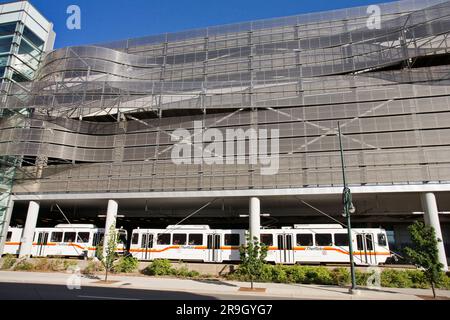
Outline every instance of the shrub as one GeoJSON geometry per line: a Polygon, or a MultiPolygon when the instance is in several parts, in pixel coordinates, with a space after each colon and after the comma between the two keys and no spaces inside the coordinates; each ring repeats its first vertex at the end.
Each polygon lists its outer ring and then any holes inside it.
{"type": "Polygon", "coordinates": [[[162,275],[172,275],[177,271],[174,271],[174,268],[172,268],[170,261],[165,259],[159,259],[155,260],[146,267],[143,271],[144,274],[153,276],[162,275]]]}
{"type": "Polygon", "coordinates": [[[67,270],[68,268],[73,266],[77,266],[77,262],[76,261],[72,261],[59,258],[55,259],[41,258],[35,260],[34,267],[33,269],[36,271],[50,271],[59,272],[67,270]]]}
{"type": "Polygon", "coordinates": [[[88,262],[87,266],[83,269],[82,273],[90,275],[95,274],[93,273],[104,271],[104,268],[101,262],[100,261],[92,260],[88,262]]]}
{"type": "Polygon", "coordinates": [[[280,283],[287,283],[288,281],[287,272],[286,274],[285,267],[282,265],[277,265],[273,267],[272,268],[272,281],[280,283]]]}
{"type": "Polygon", "coordinates": [[[127,257],[121,257],[116,263],[113,268],[113,272],[118,273],[131,273],[135,271],[138,268],[139,262],[136,258],[129,256],[125,256],[127,257]]]}
{"type": "Polygon", "coordinates": [[[341,286],[350,284],[351,282],[351,275],[348,269],[346,268],[341,267],[332,270],[331,275],[333,280],[333,284],[341,286]]]}
{"type": "Polygon", "coordinates": [[[26,260],[21,260],[23,261],[20,261],[15,265],[13,270],[16,271],[30,271],[34,269],[34,265],[30,262],[26,260]]]}
{"type": "Polygon", "coordinates": [[[333,278],[332,278],[330,270],[324,267],[309,267],[306,272],[306,279],[307,283],[318,284],[333,284],[333,278]]]}
{"type": "Polygon", "coordinates": [[[174,269],[174,270],[170,272],[173,272],[171,273],[180,277],[196,277],[200,276],[200,273],[196,271],[191,271],[185,266],[183,266],[178,269],[174,269]]]}
{"type": "Polygon", "coordinates": [[[412,287],[413,283],[407,272],[398,270],[388,269],[386,269],[382,271],[381,276],[381,285],[384,287],[410,288],[412,287]]]}
{"type": "Polygon", "coordinates": [[[13,255],[7,254],[3,257],[2,262],[2,264],[0,268],[2,270],[8,270],[12,268],[16,262],[17,260],[13,255]]]}

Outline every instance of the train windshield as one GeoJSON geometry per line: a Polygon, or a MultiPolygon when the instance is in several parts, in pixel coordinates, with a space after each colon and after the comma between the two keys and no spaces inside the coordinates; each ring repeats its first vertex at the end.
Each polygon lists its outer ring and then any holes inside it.
{"type": "Polygon", "coordinates": [[[119,236],[118,242],[124,244],[128,243],[127,242],[127,231],[122,229],[118,231],[118,238],[119,236]]]}

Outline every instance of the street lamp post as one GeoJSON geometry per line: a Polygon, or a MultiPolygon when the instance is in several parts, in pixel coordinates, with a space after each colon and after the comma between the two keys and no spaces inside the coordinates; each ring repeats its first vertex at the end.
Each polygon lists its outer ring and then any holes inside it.
{"type": "Polygon", "coordinates": [[[347,224],[349,247],[349,252],[351,273],[351,277],[352,285],[350,291],[351,294],[357,293],[356,284],[356,280],[354,263],[353,250],[352,240],[351,221],[351,213],[354,213],[355,209],[352,203],[352,198],[350,189],[347,185],[345,171],[345,164],[341,133],[340,122],[338,122],[339,141],[340,147],[340,151],[342,171],[344,189],[343,190],[343,197],[344,213],[347,218],[347,224]]]}

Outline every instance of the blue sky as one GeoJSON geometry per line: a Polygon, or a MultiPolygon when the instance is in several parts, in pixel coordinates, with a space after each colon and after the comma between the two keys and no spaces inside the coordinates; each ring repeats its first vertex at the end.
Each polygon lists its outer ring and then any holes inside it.
{"type": "Polygon", "coordinates": [[[55,47],[104,42],[149,35],[238,22],[320,11],[385,2],[390,0],[230,0],[90,0],[29,0],[33,5],[53,23],[57,36],[55,47]],[[77,4],[81,9],[81,30],[70,30],[65,26],[68,16],[66,12],[68,5],[77,4]]]}

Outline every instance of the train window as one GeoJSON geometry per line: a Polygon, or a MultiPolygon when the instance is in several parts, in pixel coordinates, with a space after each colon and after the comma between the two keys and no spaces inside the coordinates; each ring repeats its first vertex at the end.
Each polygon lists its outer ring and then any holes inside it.
{"type": "Polygon", "coordinates": [[[173,234],[173,239],[172,241],[173,245],[186,245],[187,235],[185,234],[173,234]]]}
{"type": "Polygon", "coordinates": [[[267,246],[273,246],[273,235],[271,234],[262,234],[261,233],[260,238],[261,243],[267,246]]]}
{"type": "Polygon", "coordinates": [[[77,242],[80,243],[88,243],[90,238],[90,233],[88,232],[80,232],[78,233],[77,242]]]}
{"type": "Polygon", "coordinates": [[[160,245],[170,245],[170,234],[166,233],[162,234],[158,234],[157,240],[157,244],[160,245]]]}
{"type": "Polygon", "coordinates": [[[387,241],[386,237],[384,233],[379,233],[378,236],[378,245],[381,246],[385,246],[387,245],[387,241]]]}
{"type": "Polygon", "coordinates": [[[201,234],[189,234],[189,240],[188,244],[191,245],[203,245],[203,235],[201,234]]]}
{"type": "Polygon", "coordinates": [[[366,234],[366,242],[367,250],[372,251],[373,249],[373,238],[372,234],[366,234]]]}
{"type": "Polygon", "coordinates": [[[63,238],[63,232],[52,232],[51,236],[51,240],[49,241],[53,242],[57,242],[56,243],[62,242],[63,238]]]}
{"type": "Polygon", "coordinates": [[[315,237],[315,241],[317,246],[332,246],[332,235],[330,234],[316,234],[315,237]]]}
{"type": "Polygon", "coordinates": [[[239,246],[240,244],[240,238],[239,234],[225,234],[224,237],[224,245],[229,246],[239,246]]]}
{"type": "Polygon", "coordinates": [[[335,234],[334,236],[334,240],[335,246],[341,246],[339,247],[345,246],[349,246],[348,235],[343,233],[339,234],[335,234]]]}
{"type": "Polygon", "coordinates": [[[138,244],[139,238],[139,234],[137,233],[133,233],[132,235],[132,239],[131,243],[135,245],[136,244],[138,244]]]}
{"type": "Polygon", "coordinates": [[[357,250],[362,251],[360,250],[364,250],[362,238],[362,235],[357,235],[357,250]]]}
{"type": "Polygon", "coordinates": [[[297,234],[297,245],[300,246],[313,246],[313,235],[311,234],[297,234]]]}
{"type": "Polygon", "coordinates": [[[126,230],[120,229],[118,232],[118,243],[122,244],[126,244],[127,242],[127,235],[126,230]]]}
{"type": "Polygon", "coordinates": [[[64,242],[75,242],[76,236],[76,232],[65,232],[64,237],[64,242]]]}
{"type": "Polygon", "coordinates": [[[12,237],[12,232],[10,231],[8,232],[7,233],[6,242],[10,242],[12,237]]]}
{"type": "Polygon", "coordinates": [[[93,246],[96,246],[103,241],[104,233],[98,233],[98,232],[94,234],[93,241],[93,246]]]}

